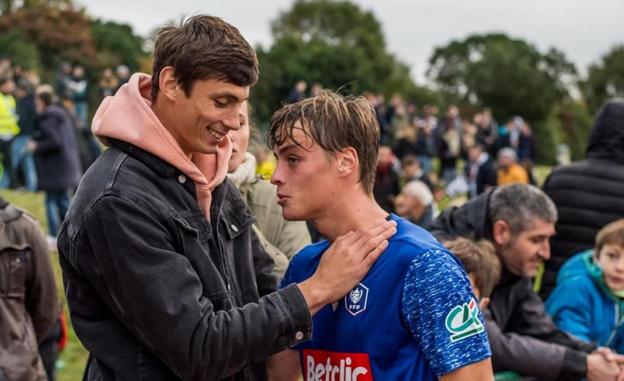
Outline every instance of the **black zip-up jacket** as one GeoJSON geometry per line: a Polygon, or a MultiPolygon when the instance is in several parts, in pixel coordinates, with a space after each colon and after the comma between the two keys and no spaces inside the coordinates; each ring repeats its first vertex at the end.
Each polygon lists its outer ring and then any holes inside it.
{"type": "MultiPolygon", "coordinates": [[[[490,304],[484,313],[487,331],[492,351],[492,364],[495,372],[511,370],[526,376],[536,377],[541,381],[577,381],[585,378],[587,368],[587,353],[594,350],[596,346],[574,338],[558,329],[546,313],[543,302],[533,290],[531,279],[515,276],[503,268],[501,280],[492,293],[490,304]]],[[[493,189],[483,193],[459,208],[455,207],[444,211],[434,223],[431,229],[432,234],[441,241],[460,236],[476,240],[481,239],[492,240],[492,224],[489,217],[489,203],[493,189]]]]}
{"type": "Polygon", "coordinates": [[[75,332],[92,356],[86,375],[86,380],[265,380],[266,372],[263,360],[270,355],[309,338],[311,333],[311,318],[304,298],[296,284],[275,292],[276,282],[271,273],[272,261],[263,250],[251,227],[253,219],[233,184],[226,180],[213,191],[209,222],[196,203],[194,183],[174,167],[155,156],[127,143],[109,139],[112,146],[90,168],[83,178],[61,230],[58,242],[65,289],[75,332]]]}
{"type": "Polygon", "coordinates": [[[597,116],[588,141],[586,159],[554,169],[545,182],[543,189],[552,199],[557,206],[559,217],[556,226],[556,234],[550,239],[551,257],[546,263],[545,271],[540,294],[545,301],[556,285],[557,274],[563,263],[575,254],[593,247],[596,235],[602,227],[618,219],[624,218],[624,99],[615,99],[606,103],[597,116]]]}

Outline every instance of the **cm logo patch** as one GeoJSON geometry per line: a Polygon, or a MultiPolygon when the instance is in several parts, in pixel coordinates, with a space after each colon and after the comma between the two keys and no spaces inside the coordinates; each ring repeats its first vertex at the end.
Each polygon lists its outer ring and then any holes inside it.
{"type": "Polygon", "coordinates": [[[446,328],[451,334],[450,338],[452,342],[460,341],[469,337],[480,333],[484,331],[483,325],[478,317],[479,310],[476,302],[473,297],[468,304],[464,303],[453,308],[448,314],[445,321],[446,328]]]}

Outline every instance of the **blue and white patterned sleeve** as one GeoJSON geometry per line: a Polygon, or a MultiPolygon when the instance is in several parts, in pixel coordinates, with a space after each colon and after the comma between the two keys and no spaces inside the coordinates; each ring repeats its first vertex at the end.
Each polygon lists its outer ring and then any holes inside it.
{"type": "Polygon", "coordinates": [[[402,298],[402,313],[431,368],[438,377],[470,364],[489,358],[491,353],[483,319],[469,281],[463,267],[451,253],[441,250],[428,250],[413,260],[406,275],[402,298]]]}

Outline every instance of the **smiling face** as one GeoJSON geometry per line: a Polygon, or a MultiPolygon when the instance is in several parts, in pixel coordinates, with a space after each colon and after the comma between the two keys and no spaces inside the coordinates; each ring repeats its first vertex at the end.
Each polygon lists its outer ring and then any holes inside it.
{"type": "Polygon", "coordinates": [[[222,143],[229,131],[240,129],[240,112],[242,103],[248,98],[249,88],[245,86],[239,86],[220,80],[197,80],[192,87],[188,96],[179,86],[172,94],[170,106],[174,119],[175,127],[169,128],[182,149],[187,155],[195,152],[208,154],[216,152],[217,146],[222,143]]]}
{"type": "Polygon", "coordinates": [[[596,260],[597,265],[603,270],[603,276],[608,287],[614,292],[624,291],[624,246],[615,244],[605,244],[600,251],[596,260]]]}
{"type": "Polygon", "coordinates": [[[532,227],[512,236],[505,222],[500,220],[495,222],[494,233],[494,238],[497,245],[497,250],[506,268],[514,274],[526,277],[534,277],[541,263],[550,258],[550,250],[549,239],[555,232],[554,223],[535,217],[532,227]]]}
{"type": "Polygon", "coordinates": [[[278,187],[278,202],[282,207],[282,214],[286,220],[313,220],[321,214],[331,210],[331,203],[337,199],[336,195],[340,190],[339,184],[340,178],[338,171],[331,156],[303,132],[301,125],[297,122],[292,134],[292,138],[286,138],[284,142],[276,147],[275,152],[277,159],[277,166],[270,181],[278,187]]]}

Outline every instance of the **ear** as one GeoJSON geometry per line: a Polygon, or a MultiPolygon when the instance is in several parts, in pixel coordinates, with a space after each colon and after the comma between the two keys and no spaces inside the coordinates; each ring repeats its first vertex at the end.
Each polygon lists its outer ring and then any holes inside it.
{"type": "Polygon", "coordinates": [[[501,220],[497,220],[494,224],[492,233],[494,241],[498,246],[503,246],[509,242],[511,238],[511,234],[509,226],[505,221],[501,220]]]}
{"type": "Polygon", "coordinates": [[[359,171],[359,162],[357,152],[353,147],[346,147],[336,155],[336,161],[338,170],[341,177],[345,177],[349,176],[353,173],[359,171]]]}
{"type": "Polygon", "coordinates": [[[163,96],[172,101],[173,101],[179,96],[182,91],[175,75],[173,67],[167,66],[161,69],[159,79],[159,97],[163,96]]]}

